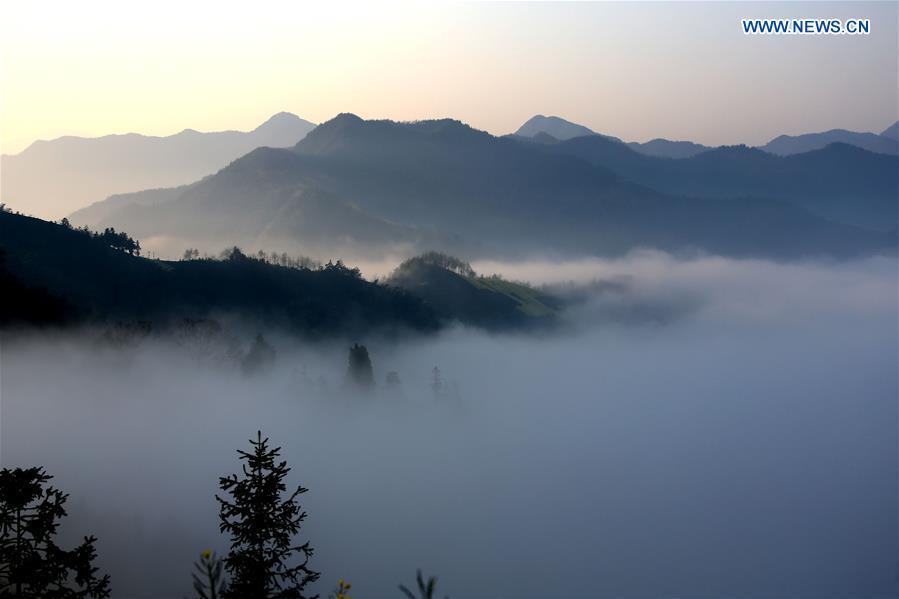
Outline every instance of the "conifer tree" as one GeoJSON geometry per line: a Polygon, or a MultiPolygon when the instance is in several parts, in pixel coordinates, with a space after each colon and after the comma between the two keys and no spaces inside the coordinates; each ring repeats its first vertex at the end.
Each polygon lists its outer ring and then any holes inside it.
{"type": "Polygon", "coordinates": [[[363,390],[371,389],[374,385],[374,375],[371,360],[367,349],[364,345],[354,344],[349,350],[347,377],[348,382],[357,388],[363,390]]]}
{"type": "Polygon", "coordinates": [[[308,562],[314,551],[308,542],[294,546],[294,539],[307,515],[297,502],[297,497],[308,490],[300,486],[285,499],[286,486],[284,480],[290,470],[285,461],[278,461],[281,447],[269,448],[269,438],[262,438],[259,431],[256,440],[250,440],[253,449],[249,452],[238,450],[242,466],[242,475],[235,474],[220,478],[220,487],[229,497],[215,496],[220,505],[220,530],[231,535],[230,551],[224,562],[230,580],[223,596],[227,598],[303,598],[306,585],[318,579],[320,574],[308,568],[308,562]]]}
{"type": "Polygon", "coordinates": [[[69,496],[47,484],[52,477],[39,467],[0,470],[0,597],[90,599],[110,597],[109,575],[99,576],[93,562],[96,557],[95,538],[90,536],[72,550],[63,550],[54,542],[59,520],[67,515],[64,505],[69,496]]]}
{"type": "Polygon", "coordinates": [[[192,574],[193,587],[196,594],[197,599],[221,599],[225,585],[223,578],[223,563],[213,551],[206,550],[201,553],[200,560],[194,563],[195,570],[192,574]]]}

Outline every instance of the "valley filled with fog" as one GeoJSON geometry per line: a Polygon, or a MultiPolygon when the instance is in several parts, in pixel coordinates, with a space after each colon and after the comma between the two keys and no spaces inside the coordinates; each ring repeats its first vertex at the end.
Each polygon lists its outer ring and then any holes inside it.
{"type": "MultiPolygon", "coordinates": [[[[235,347],[246,350],[257,331],[249,325],[233,324],[228,339],[192,341],[156,335],[110,346],[97,329],[3,337],[0,408],[2,464],[45,465],[55,485],[71,494],[61,533],[64,544],[89,533],[98,536],[99,567],[111,574],[116,597],[182,596],[189,591],[191,562],[205,549],[227,552],[227,540],[218,531],[217,479],[238,470],[237,453],[259,429],[273,440],[293,469],[287,482],[310,488],[300,501],[309,514],[300,536],[316,548],[310,566],[323,574],[314,590],[325,596],[339,578],[350,579],[358,597],[394,596],[397,583],[411,584],[416,567],[438,576],[439,596],[880,596],[890,593],[897,577],[897,265],[895,256],[846,261],[773,262],[635,252],[616,260],[475,262],[476,271],[548,286],[575,296],[557,329],[499,334],[458,326],[434,334],[303,342],[276,329],[261,331],[277,355],[267,370],[246,374],[229,357],[235,347]],[[366,344],[374,367],[376,389],[361,394],[346,385],[347,347],[355,341],[366,344]],[[399,385],[385,383],[388,372],[398,373],[399,385]]],[[[371,264],[362,273],[374,279],[394,266],[371,264]]]]}

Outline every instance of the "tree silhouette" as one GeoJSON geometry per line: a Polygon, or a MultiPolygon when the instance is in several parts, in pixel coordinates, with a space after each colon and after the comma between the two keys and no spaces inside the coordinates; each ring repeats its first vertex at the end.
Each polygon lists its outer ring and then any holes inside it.
{"type": "Polygon", "coordinates": [[[197,595],[197,599],[217,599],[221,598],[225,587],[223,576],[223,565],[222,560],[218,558],[214,552],[207,550],[201,553],[200,560],[194,563],[196,572],[192,572],[193,587],[197,595]]]}
{"type": "Polygon", "coordinates": [[[265,339],[261,333],[258,333],[253,344],[246,355],[242,360],[241,365],[242,369],[245,374],[253,374],[261,371],[271,366],[274,362],[276,357],[276,353],[274,349],[265,339]]]}
{"type": "Polygon", "coordinates": [[[354,344],[349,350],[347,377],[348,382],[361,389],[370,389],[374,384],[374,378],[372,365],[368,351],[364,345],[354,344]]]}
{"type": "Polygon", "coordinates": [[[424,580],[420,569],[416,571],[416,579],[418,595],[414,594],[411,590],[404,585],[399,585],[399,589],[403,594],[406,599],[433,599],[434,597],[436,582],[437,581],[436,577],[428,577],[427,581],[424,580]]]}
{"type": "Polygon", "coordinates": [[[308,490],[300,486],[284,500],[281,495],[287,490],[284,480],[290,470],[285,461],[276,461],[280,453],[280,447],[269,449],[269,438],[262,438],[259,431],[256,440],[250,440],[253,449],[249,452],[238,450],[242,466],[242,477],[235,474],[220,478],[220,488],[230,496],[228,500],[216,495],[220,506],[220,530],[231,535],[230,552],[223,562],[231,580],[223,596],[237,599],[292,598],[305,598],[303,592],[306,585],[318,579],[320,574],[308,568],[308,562],[314,550],[308,542],[298,546],[293,545],[293,537],[299,532],[306,517],[296,499],[308,490]]]}
{"type": "Polygon", "coordinates": [[[108,227],[103,232],[95,235],[110,247],[126,252],[132,255],[140,255],[140,246],[139,242],[130,237],[127,233],[121,232],[116,232],[114,228],[108,227]]]}
{"type": "Polygon", "coordinates": [[[99,576],[92,562],[96,557],[95,538],[90,536],[74,549],[67,551],[57,546],[53,539],[59,526],[58,521],[67,515],[64,505],[69,496],[46,484],[52,477],[39,467],[0,470],[0,597],[55,598],[80,599],[109,597],[109,575],[99,576]]]}

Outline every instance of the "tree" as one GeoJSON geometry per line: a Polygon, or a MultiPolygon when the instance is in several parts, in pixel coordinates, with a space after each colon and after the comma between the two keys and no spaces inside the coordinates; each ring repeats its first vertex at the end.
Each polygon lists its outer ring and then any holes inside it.
{"type": "Polygon", "coordinates": [[[196,593],[198,599],[218,599],[221,597],[225,587],[223,579],[223,564],[213,551],[207,550],[201,553],[200,561],[194,563],[196,572],[192,573],[193,587],[196,593]]]}
{"type": "Polygon", "coordinates": [[[290,471],[285,461],[276,461],[280,454],[280,447],[269,449],[269,438],[262,438],[259,431],[256,440],[250,440],[253,449],[249,452],[238,450],[242,466],[242,477],[235,474],[220,478],[220,487],[230,498],[215,497],[220,505],[220,530],[231,535],[230,552],[223,562],[231,580],[223,596],[237,599],[302,598],[305,586],[319,578],[319,573],[308,568],[308,562],[314,551],[308,542],[298,546],[293,545],[293,537],[298,534],[307,515],[297,502],[297,497],[308,490],[300,486],[284,500],[281,493],[286,492],[285,478],[290,471]]]}
{"type": "Polygon", "coordinates": [[[370,389],[374,384],[374,378],[372,365],[367,348],[363,345],[358,344],[354,344],[349,350],[347,377],[348,382],[361,389],[370,389]]]}
{"type": "Polygon", "coordinates": [[[411,590],[404,585],[399,585],[399,589],[403,594],[406,599],[433,599],[437,580],[436,577],[428,577],[427,581],[424,580],[420,568],[416,573],[416,579],[418,595],[414,594],[411,590]]]}
{"type": "Polygon", "coordinates": [[[132,255],[140,255],[140,246],[139,242],[130,237],[126,232],[116,232],[114,228],[108,227],[102,233],[95,235],[111,248],[126,252],[132,255]]]}
{"type": "Polygon", "coordinates": [[[262,334],[258,333],[253,344],[240,363],[244,374],[254,374],[264,370],[271,366],[274,362],[276,357],[276,351],[264,338],[262,334]]]}
{"type": "Polygon", "coordinates": [[[224,261],[239,262],[246,262],[250,259],[236,246],[223,250],[220,254],[220,259],[224,261]]]}
{"type": "Polygon", "coordinates": [[[94,536],[85,537],[83,542],[69,552],[56,545],[53,539],[59,526],[58,521],[67,515],[64,505],[69,496],[47,484],[52,477],[39,467],[0,470],[0,597],[55,598],[78,599],[110,597],[109,575],[97,576],[98,569],[92,565],[96,555],[94,536]]]}

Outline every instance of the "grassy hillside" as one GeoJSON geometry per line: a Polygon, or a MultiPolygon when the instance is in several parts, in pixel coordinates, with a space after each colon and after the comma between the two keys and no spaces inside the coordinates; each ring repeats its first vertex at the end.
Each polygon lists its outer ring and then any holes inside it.
{"type": "Polygon", "coordinates": [[[515,327],[549,325],[555,323],[561,304],[560,300],[525,284],[507,281],[495,276],[489,277],[478,276],[468,264],[440,254],[428,253],[403,262],[387,280],[389,285],[404,289],[421,298],[443,318],[481,327],[496,329],[515,327]]]}

